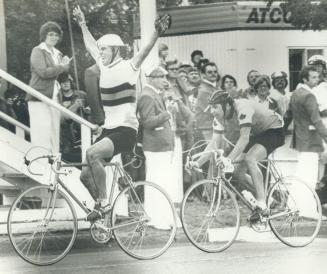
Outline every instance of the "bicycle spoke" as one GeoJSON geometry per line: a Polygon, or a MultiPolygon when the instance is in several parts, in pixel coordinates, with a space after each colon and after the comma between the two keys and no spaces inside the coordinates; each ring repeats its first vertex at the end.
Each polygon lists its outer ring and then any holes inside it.
{"type": "MultiPolygon", "coordinates": [[[[171,203],[156,185],[147,182],[133,183],[133,187],[129,187],[123,190],[123,192],[119,194],[113,206],[112,223],[113,227],[117,227],[114,230],[114,235],[119,245],[125,252],[134,257],[140,259],[151,259],[159,256],[167,249],[173,240],[176,232],[174,209],[171,203]],[[164,227],[161,229],[160,224],[157,224],[158,218],[154,213],[156,208],[160,209],[164,207],[167,220],[171,220],[173,223],[168,228],[164,227]],[[150,194],[157,198],[150,204],[144,204],[145,196],[150,194]],[[115,212],[121,209],[123,213],[125,208],[126,213],[130,218],[120,218],[114,217],[120,215],[115,212]],[[161,206],[156,205],[157,202],[161,206]]],[[[160,221],[165,220],[161,218],[160,221]]]]}
{"type": "Polygon", "coordinates": [[[188,238],[195,246],[204,251],[209,252],[220,252],[230,246],[236,237],[239,229],[239,223],[240,219],[238,206],[234,196],[226,188],[223,184],[210,180],[204,180],[194,184],[191,188],[189,188],[184,197],[182,204],[181,213],[183,228],[188,238]],[[204,188],[207,192],[207,196],[206,200],[193,198],[189,199],[189,197],[196,197],[196,193],[198,193],[204,188]],[[227,209],[228,203],[228,216],[224,213],[227,209]]]}
{"type": "Polygon", "coordinates": [[[269,223],[273,233],[284,243],[290,246],[295,247],[305,246],[313,241],[319,231],[321,223],[321,209],[319,200],[314,191],[299,179],[291,177],[287,177],[277,182],[271,189],[268,195],[267,201],[273,215],[269,219],[269,223]]]}
{"type": "MultiPolygon", "coordinates": [[[[127,245],[127,247],[130,247],[134,239],[134,237],[136,234],[136,229],[135,229],[131,238],[129,240],[127,237],[125,244],[128,242],[129,242],[127,245]]],[[[136,225],[139,226],[139,225],[140,224],[136,225]]]]}
{"type": "Polygon", "coordinates": [[[47,265],[55,263],[64,257],[72,247],[77,233],[77,221],[75,213],[71,203],[63,193],[58,190],[57,196],[53,196],[54,191],[49,191],[49,186],[36,186],[22,193],[13,204],[8,216],[8,230],[10,238],[14,248],[21,257],[32,264],[41,265],[47,265]],[[42,204],[48,205],[47,208],[38,208],[34,203],[24,206],[24,209],[16,210],[16,208],[22,208],[21,204],[29,197],[40,197],[42,198],[42,204]],[[45,217],[42,220],[35,218],[40,215],[45,217]],[[64,226],[64,232],[61,232],[62,226],[64,226]],[[64,220],[59,217],[64,215],[64,220]],[[56,201],[60,201],[58,204],[56,201]]]}

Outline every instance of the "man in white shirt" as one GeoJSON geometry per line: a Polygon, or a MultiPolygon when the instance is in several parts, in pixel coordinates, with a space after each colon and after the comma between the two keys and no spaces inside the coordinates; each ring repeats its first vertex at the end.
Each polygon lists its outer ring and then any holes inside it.
{"type": "MultiPolygon", "coordinates": [[[[325,80],[324,80],[326,72],[326,59],[321,55],[313,55],[308,61],[308,63],[316,68],[319,74],[319,82],[317,86],[312,89],[313,94],[316,96],[320,115],[323,123],[327,128],[327,84],[325,80]]],[[[319,164],[319,172],[318,177],[321,182],[326,172],[326,167],[325,165],[327,161],[327,154],[326,147],[327,149],[327,144],[325,141],[323,144],[324,148],[324,152],[320,156],[321,161],[319,164]]],[[[317,189],[320,200],[324,203],[327,195],[327,186],[317,189]]]]}
{"type": "Polygon", "coordinates": [[[308,60],[308,64],[314,66],[318,72],[319,74],[319,81],[318,85],[313,88],[312,91],[315,96],[316,96],[320,114],[322,118],[324,125],[327,126],[327,84],[324,80],[324,74],[326,70],[326,61],[324,57],[320,55],[314,55],[308,60]]]}
{"type": "Polygon", "coordinates": [[[132,59],[127,60],[123,60],[120,55],[120,48],[125,46],[119,36],[114,34],[107,34],[102,36],[97,42],[87,28],[84,15],[79,6],[72,11],[76,20],[79,24],[83,33],[83,37],[86,48],[97,63],[100,70],[100,79],[99,83],[102,102],[104,107],[105,119],[102,132],[95,142],[86,152],[87,167],[83,167],[81,175],[81,180],[88,189],[93,198],[96,200],[95,209],[88,215],[87,219],[91,221],[101,218],[106,211],[107,200],[106,181],[106,176],[105,169],[103,165],[103,160],[110,160],[113,156],[123,152],[131,152],[136,142],[138,123],[136,115],[136,96],[135,85],[137,81],[139,73],[139,68],[155,44],[159,36],[165,32],[170,26],[170,17],[166,14],[155,21],[155,30],[148,42],[132,59]]]}
{"type": "Polygon", "coordinates": [[[289,108],[289,103],[291,95],[291,93],[285,90],[288,84],[287,75],[284,71],[280,71],[278,72],[274,72],[271,76],[272,83],[273,89],[270,90],[270,97],[277,101],[278,104],[281,111],[281,115],[284,116],[286,112],[289,108]]]}

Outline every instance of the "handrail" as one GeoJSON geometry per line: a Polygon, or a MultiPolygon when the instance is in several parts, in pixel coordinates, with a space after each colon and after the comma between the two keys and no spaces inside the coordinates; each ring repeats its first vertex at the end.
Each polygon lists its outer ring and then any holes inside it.
{"type": "Polygon", "coordinates": [[[95,125],[84,119],[66,108],[55,102],[41,93],[37,91],[33,88],[24,83],[1,69],[0,70],[0,77],[1,77],[23,90],[27,93],[47,104],[55,108],[73,120],[79,123],[80,124],[84,125],[93,130],[97,128],[97,125],[95,125]]]}
{"type": "Polygon", "coordinates": [[[14,125],[21,128],[25,131],[29,133],[30,133],[30,128],[18,121],[4,113],[5,112],[0,111],[0,118],[1,118],[14,125]]]}

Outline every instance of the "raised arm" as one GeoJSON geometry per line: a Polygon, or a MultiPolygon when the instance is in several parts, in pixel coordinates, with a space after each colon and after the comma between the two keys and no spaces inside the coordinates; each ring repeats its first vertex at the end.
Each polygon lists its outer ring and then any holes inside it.
{"type": "Polygon", "coordinates": [[[149,42],[136,54],[132,60],[134,67],[139,68],[140,68],[143,62],[148,55],[155,44],[158,38],[159,37],[163,34],[164,34],[166,30],[170,28],[171,22],[171,18],[169,15],[165,14],[165,15],[159,17],[155,22],[155,30],[152,35],[149,42]]]}
{"type": "Polygon", "coordinates": [[[96,41],[88,29],[86,23],[84,14],[81,9],[80,6],[78,6],[74,8],[73,13],[75,19],[78,23],[82,31],[84,43],[86,48],[91,55],[94,59],[96,62],[99,56],[99,52],[96,41]]]}

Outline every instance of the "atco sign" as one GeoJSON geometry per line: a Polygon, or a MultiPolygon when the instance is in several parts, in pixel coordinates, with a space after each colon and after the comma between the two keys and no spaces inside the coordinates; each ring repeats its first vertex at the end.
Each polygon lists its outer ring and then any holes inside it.
{"type": "Polygon", "coordinates": [[[275,24],[280,23],[290,23],[290,13],[286,11],[281,7],[263,7],[261,8],[252,8],[252,9],[247,19],[246,23],[254,23],[258,24],[265,23],[271,23],[275,24]]]}

